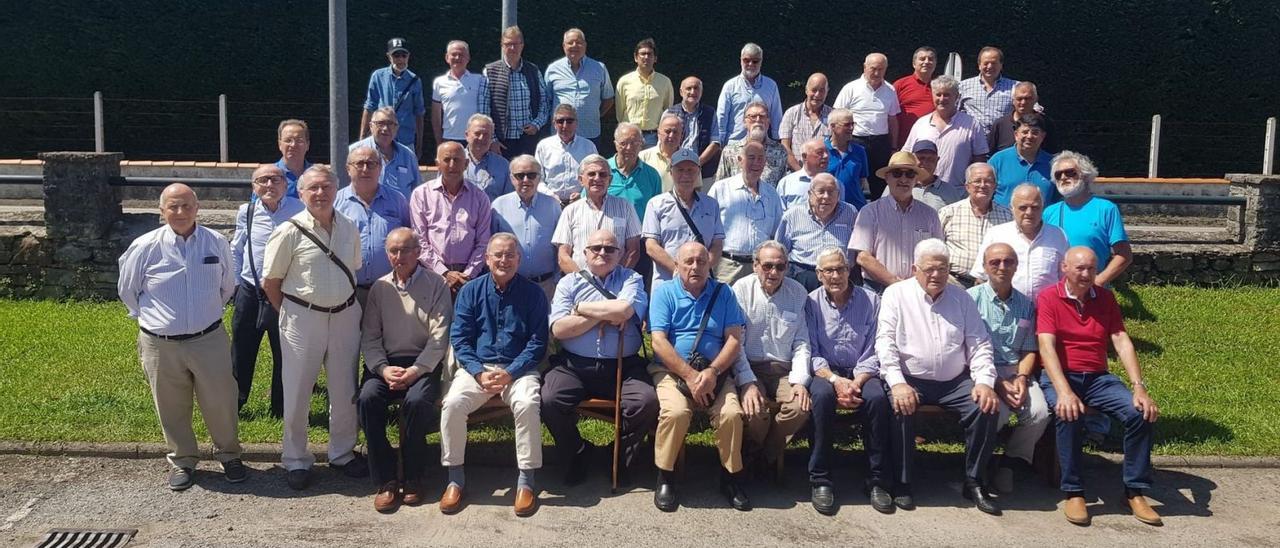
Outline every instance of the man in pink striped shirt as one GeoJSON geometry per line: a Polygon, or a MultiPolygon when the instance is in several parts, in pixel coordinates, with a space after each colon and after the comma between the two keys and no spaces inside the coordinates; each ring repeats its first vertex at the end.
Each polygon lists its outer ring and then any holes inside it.
{"type": "Polygon", "coordinates": [[[425,267],[443,276],[454,295],[469,280],[479,275],[484,267],[484,254],[491,232],[491,203],[486,193],[462,178],[468,164],[463,147],[455,142],[446,142],[438,145],[436,158],[440,176],[413,190],[410,202],[410,215],[413,229],[419,240],[422,250],[420,261],[425,267]]]}

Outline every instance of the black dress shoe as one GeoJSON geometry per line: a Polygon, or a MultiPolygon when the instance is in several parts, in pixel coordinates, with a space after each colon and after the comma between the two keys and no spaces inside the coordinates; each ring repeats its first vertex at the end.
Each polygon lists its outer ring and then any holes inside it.
{"type": "Polygon", "coordinates": [[[345,464],[339,465],[330,464],[330,468],[334,468],[340,470],[346,476],[350,478],[359,478],[368,477],[370,473],[367,459],[359,453],[354,453],[353,458],[345,464]]]}
{"type": "Polygon", "coordinates": [[[563,481],[566,486],[575,486],[584,482],[586,478],[588,469],[588,462],[592,453],[593,445],[585,442],[580,451],[574,454],[569,463],[563,481]]]}
{"type": "Polygon", "coordinates": [[[987,514],[999,516],[1003,513],[995,500],[990,496],[982,486],[978,485],[966,485],[962,490],[962,494],[964,498],[972,501],[979,510],[987,514]]]}
{"type": "Polygon", "coordinates": [[[303,490],[310,484],[310,471],[307,469],[297,469],[288,471],[286,475],[286,481],[289,487],[294,490],[303,490]]]}
{"type": "Polygon", "coordinates": [[[811,487],[811,502],[815,510],[822,515],[834,515],[836,512],[835,498],[832,487],[828,485],[815,485],[811,487]]]}
{"type": "Polygon", "coordinates": [[[676,489],[674,485],[660,474],[654,494],[654,503],[656,508],[664,512],[674,512],[678,507],[678,499],[676,489]]]}
{"type": "Polygon", "coordinates": [[[915,509],[914,499],[913,498],[911,489],[909,485],[900,485],[894,489],[893,504],[898,508],[909,511],[915,509]]]}
{"type": "Polygon", "coordinates": [[[247,468],[243,463],[241,459],[233,459],[223,464],[225,479],[230,483],[239,483],[244,481],[247,477],[247,468]]]}
{"type": "Polygon", "coordinates": [[[193,483],[194,470],[190,468],[177,468],[171,471],[168,483],[169,489],[176,491],[182,491],[191,487],[193,483]]]}
{"type": "MultiPolygon", "coordinates": [[[[892,514],[895,510],[895,503],[894,499],[887,490],[878,485],[872,485],[868,491],[868,496],[872,507],[877,511],[883,514],[892,514]]],[[[913,501],[907,501],[913,506],[913,501]]],[[[910,498],[909,492],[905,497],[910,498]]]]}
{"type": "Polygon", "coordinates": [[[751,503],[747,494],[737,479],[731,476],[726,476],[721,479],[720,489],[722,494],[734,509],[741,511],[748,511],[752,509],[751,503]]]}

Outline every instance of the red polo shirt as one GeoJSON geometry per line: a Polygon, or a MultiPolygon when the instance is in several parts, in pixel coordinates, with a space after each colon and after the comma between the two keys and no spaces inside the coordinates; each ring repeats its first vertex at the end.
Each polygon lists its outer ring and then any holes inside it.
{"type": "Polygon", "coordinates": [[[893,83],[902,111],[898,118],[900,139],[905,140],[915,122],[921,117],[935,111],[930,84],[917,79],[913,73],[899,79],[893,83]]]}
{"type": "Polygon", "coordinates": [[[1094,297],[1083,303],[1067,295],[1064,281],[1042,291],[1036,299],[1037,311],[1037,334],[1053,334],[1056,338],[1056,351],[1065,372],[1086,373],[1099,373],[1107,371],[1107,351],[1111,335],[1125,330],[1120,308],[1112,292],[1104,287],[1093,287],[1094,297]]]}

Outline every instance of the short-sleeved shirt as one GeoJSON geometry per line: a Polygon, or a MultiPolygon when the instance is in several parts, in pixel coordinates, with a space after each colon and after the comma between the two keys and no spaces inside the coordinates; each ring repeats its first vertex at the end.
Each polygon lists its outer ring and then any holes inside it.
{"type": "Polygon", "coordinates": [[[750,103],[759,101],[768,106],[771,125],[768,137],[777,138],[783,113],[778,86],[774,80],[762,74],[758,74],[754,83],[748,82],[744,76],[740,74],[727,81],[723,86],[717,102],[716,115],[716,129],[711,140],[724,144],[747,137],[747,130],[743,122],[743,116],[745,109],[750,103]]]}
{"type": "Polygon", "coordinates": [[[968,273],[970,267],[978,256],[978,250],[987,232],[996,226],[1013,221],[1013,216],[1008,207],[993,202],[986,215],[981,218],[974,214],[970,201],[966,199],[944,207],[937,213],[950,254],[950,270],[954,273],[968,273]]]}
{"type": "Polygon", "coordinates": [[[1106,288],[1095,286],[1090,290],[1093,297],[1082,303],[1067,290],[1064,281],[1042,291],[1036,300],[1037,317],[1036,334],[1050,334],[1055,336],[1055,349],[1064,372],[1091,373],[1103,373],[1107,371],[1107,352],[1110,336],[1125,330],[1122,314],[1113,293],[1106,288]]]}
{"type": "Polygon", "coordinates": [[[826,139],[830,134],[828,118],[833,107],[823,104],[816,120],[810,117],[803,102],[787,109],[783,115],[779,130],[781,139],[790,139],[792,155],[798,160],[802,157],[804,143],[814,138],[826,139]]]}
{"type": "Polygon", "coordinates": [[[714,182],[708,193],[719,204],[721,220],[725,231],[724,252],[740,255],[751,255],[759,244],[774,237],[782,216],[781,200],[773,187],[761,181],[757,183],[757,194],[752,194],[740,174],[714,182]]]}
{"type": "Polygon", "coordinates": [[[934,171],[937,176],[945,181],[955,184],[966,180],[965,171],[973,157],[985,155],[989,152],[985,131],[973,117],[965,112],[959,111],[953,117],[949,123],[941,126],[935,124],[933,115],[921,117],[911,129],[902,150],[910,152],[917,141],[928,140],[935,143],[939,159],[934,171]]]}
{"type": "Polygon", "coordinates": [[[827,171],[833,175],[840,184],[842,200],[860,209],[866,205],[867,199],[862,190],[861,181],[869,176],[869,162],[865,148],[851,140],[844,151],[837,150],[829,137],[825,142],[828,153],[828,162],[827,171]]]}
{"type": "MultiPolygon", "coordinates": [[[[314,243],[300,232],[299,228],[290,222],[284,222],[274,231],[268,242],[264,256],[263,279],[282,279],[281,291],[317,306],[330,307],[341,305],[352,296],[354,289],[347,275],[314,243]]],[[[344,215],[335,212],[330,232],[319,226],[310,212],[305,209],[292,218],[328,247],[353,274],[363,266],[360,235],[354,223],[344,215]]]]}
{"type": "Polygon", "coordinates": [[[615,108],[618,121],[636,124],[643,131],[656,130],[662,113],[676,101],[675,91],[669,78],[659,72],[652,72],[647,80],[637,71],[632,71],[619,79],[617,84],[615,108]]]}
{"type": "Polygon", "coordinates": [[[807,201],[799,202],[786,210],[779,225],[775,239],[789,249],[788,258],[790,262],[816,267],[818,255],[825,249],[831,247],[844,247],[850,239],[857,214],[856,210],[847,203],[837,202],[835,210],[829,219],[824,222],[815,217],[807,201]]]}
{"type": "Polygon", "coordinates": [[[714,279],[708,279],[700,295],[696,299],[685,289],[683,281],[678,278],[675,282],[662,284],[655,289],[650,306],[649,326],[652,332],[663,332],[678,354],[688,361],[693,349],[693,344],[704,315],[707,311],[713,293],[720,288],[704,332],[697,349],[700,354],[709,360],[714,360],[719,354],[724,344],[726,330],[733,327],[745,327],[746,318],[730,287],[714,279]]]}
{"type": "Polygon", "coordinates": [[[396,116],[399,126],[396,141],[411,148],[415,145],[416,133],[416,118],[426,113],[422,82],[412,71],[407,68],[398,75],[388,66],[376,70],[371,74],[363,109],[370,112],[387,105],[396,110],[396,116]]]}
{"type": "MultiPolygon", "coordinates": [[[[761,182],[765,183],[774,187],[789,170],[786,158],[786,152],[781,143],[770,138],[766,137],[764,144],[765,152],[765,166],[761,176],[761,182]]],[[[720,163],[716,175],[716,179],[724,179],[742,173],[740,156],[747,143],[746,138],[730,142],[724,146],[720,156],[720,163]]]]}
{"type": "Polygon", "coordinates": [[[361,239],[361,248],[364,259],[362,268],[354,273],[358,284],[366,287],[393,270],[385,249],[386,238],[391,231],[397,228],[411,226],[408,200],[398,192],[379,184],[372,202],[366,205],[357,195],[354,190],[354,185],[349,185],[338,191],[334,204],[335,209],[355,223],[361,239]]]}
{"type": "MultiPolygon", "coordinates": [[[[696,240],[693,232],[681,213],[677,204],[678,199],[673,192],[665,192],[651,199],[647,207],[642,226],[642,238],[657,240],[666,252],[674,258],[679,247],[688,242],[696,240]]],[[[715,240],[723,240],[725,235],[720,216],[719,205],[716,200],[700,192],[695,192],[692,207],[687,207],[686,211],[702,237],[703,244],[709,249],[715,240]]],[[[674,274],[655,262],[653,269],[652,278],[655,282],[670,280],[674,274]]]]}
{"type": "Polygon", "coordinates": [[[913,72],[893,82],[893,86],[896,91],[901,111],[898,118],[899,128],[899,135],[906,136],[918,119],[933,112],[934,106],[930,82],[920,81],[913,72]]]}
{"type": "Polygon", "coordinates": [[[1023,236],[1016,223],[1011,221],[991,228],[986,232],[975,256],[970,275],[980,280],[986,279],[982,261],[988,247],[997,243],[1004,243],[1013,248],[1018,260],[1018,265],[1013,278],[1013,287],[1031,299],[1035,299],[1041,291],[1056,284],[1061,277],[1061,263],[1069,246],[1065,235],[1061,229],[1044,222],[1034,240],[1029,241],[1023,236]]]}
{"type": "Polygon", "coordinates": [[[299,199],[285,195],[278,203],[275,211],[268,210],[260,200],[253,202],[254,211],[252,223],[249,223],[248,214],[249,202],[239,207],[236,218],[236,227],[231,243],[234,269],[240,276],[240,280],[251,285],[260,280],[263,269],[263,258],[267,242],[274,229],[282,223],[303,211],[305,207],[299,199]],[[255,269],[259,279],[255,280],[254,273],[255,269]]]}
{"type": "Polygon", "coordinates": [[[914,200],[904,209],[891,197],[874,200],[858,213],[848,247],[852,250],[870,252],[889,272],[902,279],[910,278],[915,245],[929,238],[943,238],[944,234],[936,211],[927,205],[914,200]]]}
{"type": "Polygon", "coordinates": [[[961,81],[959,85],[959,105],[962,110],[970,114],[979,122],[985,133],[989,131],[996,120],[1012,112],[1013,108],[1013,102],[1012,95],[1014,87],[1018,81],[1001,76],[989,91],[986,87],[980,75],[961,81]]]}
{"type": "Polygon", "coordinates": [[[600,109],[603,101],[613,99],[615,94],[614,87],[604,64],[585,55],[581,60],[579,68],[575,73],[567,57],[552,62],[547,68],[544,76],[549,93],[554,95],[556,104],[569,104],[576,109],[578,120],[578,134],[589,139],[599,138],[601,131],[600,109]]]}
{"type": "Polygon", "coordinates": [[[975,300],[979,313],[986,325],[991,337],[994,362],[997,368],[1005,368],[1017,365],[1024,353],[1036,351],[1038,346],[1036,338],[1034,301],[1014,288],[1007,300],[1001,300],[988,282],[967,289],[968,294],[975,300]]]}
{"type": "Polygon", "coordinates": [[[995,152],[988,161],[995,172],[997,185],[993,201],[1006,206],[1010,205],[1013,192],[1019,184],[1028,183],[1036,185],[1040,190],[1044,207],[1048,206],[1062,199],[1050,177],[1052,155],[1043,150],[1039,150],[1034,163],[1028,163],[1018,154],[1015,146],[995,152]]]}
{"type": "MultiPolygon", "coordinates": [[[[576,304],[608,300],[583,275],[592,276],[601,286],[632,307],[634,314],[631,319],[621,330],[623,336],[622,357],[634,356],[639,352],[642,342],[639,326],[645,317],[649,306],[649,298],[645,291],[642,276],[634,271],[622,266],[617,266],[602,279],[596,278],[586,269],[564,277],[558,282],[551,305],[549,324],[553,324],[563,318],[570,315],[576,304]]],[[[591,358],[617,358],[619,328],[601,323],[599,327],[590,329],[575,337],[561,340],[562,348],[576,355],[591,358]]]]}
{"type": "Polygon", "coordinates": [[[628,239],[637,238],[641,235],[641,226],[634,208],[629,201],[615,196],[605,195],[601,208],[597,208],[588,197],[584,197],[564,207],[551,241],[556,245],[571,245],[573,249],[573,260],[581,267],[585,267],[585,246],[591,233],[600,229],[606,229],[612,231],[619,245],[623,247],[628,239]]]}
{"type": "Polygon", "coordinates": [[[612,174],[612,180],[607,192],[611,195],[623,198],[631,202],[639,219],[643,218],[646,207],[650,199],[662,192],[661,177],[656,170],[644,162],[637,160],[635,165],[629,174],[623,174],[617,166],[617,157],[615,156],[607,160],[612,174]]]}
{"type": "Polygon", "coordinates": [[[1064,232],[1071,246],[1086,246],[1092,249],[1097,257],[1099,271],[1103,270],[1110,261],[1113,246],[1119,243],[1129,241],[1119,209],[1113,202],[1097,196],[1091,196],[1089,200],[1079,207],[1072,207],[1065,201],[1061,201],[1045,208],[1043,215],[1045,223],[1060,227],[1064,232]]]}
{"type": "Polygon", "coordinates": [[[443,138],[453,140],[465,140],[467,124],[471,116],[486,109],[482,102],[487,84],[487,81],[483,75],[464,70],[462,77],[455,77],[450,70],[432,81],[432,101],[441,104],[441,125],[443,138]]]}
{"type": "Polygon", "coordinates": [[[578,178],[579,163],[589,155],[597,153],[597,148],[590,140],[580,135],[575,135],[573,140],[566,145],[558,135],[553,135],[539,141],[535,151],[535,156],[543,170],[543,177],[538,189],[554,195],[563,201],[581,192],[582,188],[578,178]]]}
{"type": "Polygon", "coordinates": [[[897,116],[901,111],[896,91],[888,82],[882,82],[878,89],[872,89],[866,79],[861,77],[843,86],[834,102],[835,108],[846,108],[853,112],[854,122],[854,136],[888,135],[889,131],[889,116],[897,116]]]}
{"type": "Polygon", "coordinates": [[[670,192],[674,187],[674,181],[670,171],[670,157],[662,153],[660,146],[654,146],[640,151],[638,155],[640,161],[652,167],[660,176],[661,188],[662,192],[670,192]]]}
{"type": "Polygon", "coordinates": [[[515,190],[510,176],[509,161],[497,153],[489,151],[479,158],[473,156],[468,148],[466,154],[468,165],[464,173],[464,179],[484,191],[490,201],[515,190]]]}
{"type": "Polygon", "coordinates": [[[557,250],[551,240],[562,211],[559,201],[547,195],[535,192],[529,203],[525,203],[517,193],[513,192],[502,196],[492,202],[493,218],[493,233],[507,232],[515,235],[519,241],[522,257],[518,272],[531,279],[557,271],[557,250]]]}
{"type": "Polygon", "coordinates": [[[396,152],[392,158],[387,158],[378,148],[372,135],[354,143],[349,146],[349,153],[359,148],[371,148],[377,152],[382,165],[380,180],[380,185],[395,190],[407,199],[411,194],[412,190],[422,183],[416,155],[412,149],[398,142],[392,142],[396,152]]]}

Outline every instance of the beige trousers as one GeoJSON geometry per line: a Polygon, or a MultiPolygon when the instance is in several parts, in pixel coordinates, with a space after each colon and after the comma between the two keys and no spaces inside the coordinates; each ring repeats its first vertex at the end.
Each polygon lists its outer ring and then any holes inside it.
{"type": "Polygon", "coordinates": [[[746,434],[751,446],[747,452],[761,451],[767,462],[774,463],[781,457],[791,436],[802,428],[809,416],[808,412],[801,410],[797,402],[792,401],[791,385],[788,380],[791,364],[780,362],[753,362],[751,366],[766,401],[780,403],[776,414],[765,407],[758,414],[746,417],[746,434]]]}
{"type": "Polygon", "coordinates": [[[715,276],[717,280],[728,285],[732,286],[734,282],[753,273],[753,266],[750,262],[742,263],[720,256],[718,264],[715,265],[715,276]]]}
{"type": "Polygon", "coordinates": [[[307,447],[311,395],[321,369],[325,370],[329,404],[329,429],[328,462],[338,465],[345,464],[353,459],[358,430],[355,400],[357,385],[361,308],[357,303],[335,314],[310,310],[285,299],[280,314],[279,321],[282,350],[283,420],[284,424],[282,464],[286,470],[307,469],[314,463],[314,457],[307,447]]]}
{"type": "MultiPolygon", "coordinates": [[[[692,419],[693,402],[677,388],[676,377],[664,369],[653,373],[653,377],[660,408],[658,423],[655,436],[655,464],[660,470],[670,471],[674,470],[692,419]]],[[[730,378],[725,380],[724,385],[711,405],[707,408],[715,434],[721,464],[729,473],[736,473],[742,470],[743,414],[734,380],[730,378]]]]}
{"type": "Polygon", "coordinates": [[[198,400],[203,418],[214,446],[214,458],[223,463],[240,457],[241,449],[238,439],[237,385],[232,372],[230,343],[226,331],[220,328],[204,335],[183,341],[168,341],[138,331],[137,347],[141,363],[151,389],[154,404],[168,449],[167,459],[174,468],[194,468],[199,460],[199,449],[192,425],[194,400],[198,400]]]}
{"type": "MultiPolygon", "coordinates": [[[[457,369],[442,401],[441,424],[441,462],[443,466],[462,466],[465,462],[465,451],[467,439],[467,417],[495,396],[484,391],[474,377],[464,369],[457,369]]],[[[542,465],[542,433],[540,413],[540,376],[536,373],[530,373],[516,379],[498,396],[510,407],[513,416],[517,465],[522,470],[539,469],[542,465]]]]}

